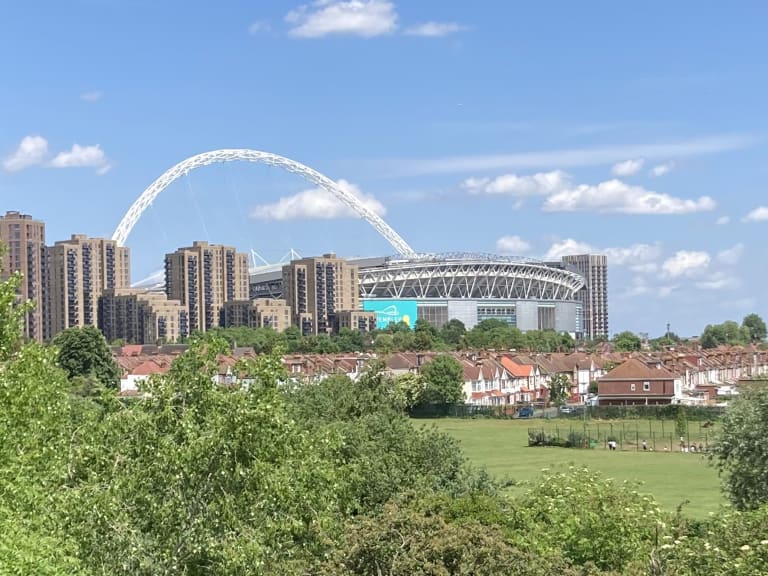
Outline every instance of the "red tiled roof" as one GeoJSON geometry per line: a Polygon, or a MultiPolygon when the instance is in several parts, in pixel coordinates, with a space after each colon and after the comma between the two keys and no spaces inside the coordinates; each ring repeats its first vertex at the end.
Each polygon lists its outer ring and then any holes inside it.
{"type": "Polygon", "coordinates": [[[155,374],[163,374],[167,371],[168,367],[162,367],[153,361],[149,360],[143,362],[137,366],[131,371],[131,375],[136,376],[147,376],[155,374]]]}
{"type": "Polygon", "coordinates": [[[609,372],[599,380],[603,381],[633,379],[650,380],[668,380],[676,378],[675,374],[660,365],[657,367],[653,367],[635,358],[630,358],[609,372]]]}
{"type": "Polygon", "coordinates": [[[516,377],[531,377],[533,370],[533,366],[529,365],[522,365],[518,364],[508,357],[502,355],[501,360],[502,366],[511,374],[516,377]]]}

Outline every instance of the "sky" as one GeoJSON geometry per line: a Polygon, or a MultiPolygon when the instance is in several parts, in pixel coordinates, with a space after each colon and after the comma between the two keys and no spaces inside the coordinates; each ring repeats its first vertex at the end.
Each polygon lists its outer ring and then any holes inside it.
{"type": "MultiPolygon", "coordinates": [[[[383,219],[418,252],[472,251],[550,259],[573,253],[605,253],[609,259],[609,319],[611,333],[627,330],[658,336],[667,328],[683,336],[699,334],[705,325],[757,313],[767,318],[768,256],[764,247],[768,224],[768,39],[764,29],[768,5],[760,1],[537,2],[404,0],[290,1],[27,0],[5,3],[0,21],[0,48],[5,64],[0,90],[0,210],[20,210],[46,222],[49,244],[77,233],[110,237],[130,206],[157,177],[189,156],[224,148],[248,148],[287,157],[318,171],[383,219]]],[[[164,254],[199,239],[232,245],[274,264],[292,249],[305,256],[333,252],[347,257],[395,254],[395,249],[353,210],[297,174],[261,163],[231,162],[197,168],[168,185],[143,214],[129,236],[134,281],[162,268],[164,254]]]]}

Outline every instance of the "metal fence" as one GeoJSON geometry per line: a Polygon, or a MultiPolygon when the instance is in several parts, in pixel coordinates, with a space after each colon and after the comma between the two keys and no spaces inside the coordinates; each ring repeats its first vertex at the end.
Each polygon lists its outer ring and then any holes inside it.
{"type": "Polygon", "coordinates": [[[709,422],[689,422],[681,436],[674,421],[654,420],[647,420],[647,422],[626,422],[583,425],[559,425],[532,427],[528,429],[528,446],[555,446],[594,449],[598,448],[625,451],[652,451],[704,453],[708,451],[714,436],[713,425],[709,422]]]}

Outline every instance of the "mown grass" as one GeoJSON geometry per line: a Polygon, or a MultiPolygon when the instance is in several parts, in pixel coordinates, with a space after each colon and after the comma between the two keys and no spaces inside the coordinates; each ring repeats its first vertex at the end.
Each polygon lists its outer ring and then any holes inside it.
{"type": "MultiPolygon", "coordinates": [[[[653,495],[663,508],[673,512],[684,502],[683,513],[692,518],[705,518],[710,512],[715,513],[726,501],[720,490],[720,481],[716,471],[702,454],[682,453],[676,445],[672,450],[638,451],[626,444],[624,450],[608,451],[603,444],[593,449],[580,449],[545,447],[528,447],[528,428],[552,430],[556,427],[562,429],[581,429],[581,422],[561,419],[551,420],[436,419],[415,421],[422,425],[432,425],[456,438],[471,463],[484,468],[496,478],[515,481],[512,492],[528,490],[531,481],[545,469],[555,470],[575,466],[586,466],[618,481],[640,482],[640,491],[653,495]]],[[[649,434],[662,425],[655,421],[612,421],[614,431],[623,428],[626,436],[633,436],[628,430],[639,430],[635,436],[642,439],[642,432],[649,428],[649,434]]],[[[663,427],[668,437],[667,429],[674,431],[674,422],[667,421],[663,427]]],[[[592,421],[587,425],[594,430],[598,421],[592,421]]],[[[610,423],[601,421],[600,426],[610,427],[610,423]]]]}

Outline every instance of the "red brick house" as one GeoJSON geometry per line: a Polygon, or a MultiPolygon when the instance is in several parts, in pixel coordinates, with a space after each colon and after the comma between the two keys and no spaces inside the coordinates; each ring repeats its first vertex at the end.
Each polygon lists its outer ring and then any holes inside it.
{"type": "Polygon", "coordinates": [[[610,371],[604,376],[598,379],[598,393],[599,405],[650,405],[671,404],[681,397],[681,384],[678,377],[659,363],[647,363],[635,358],[630,358],[610,371]]]}

